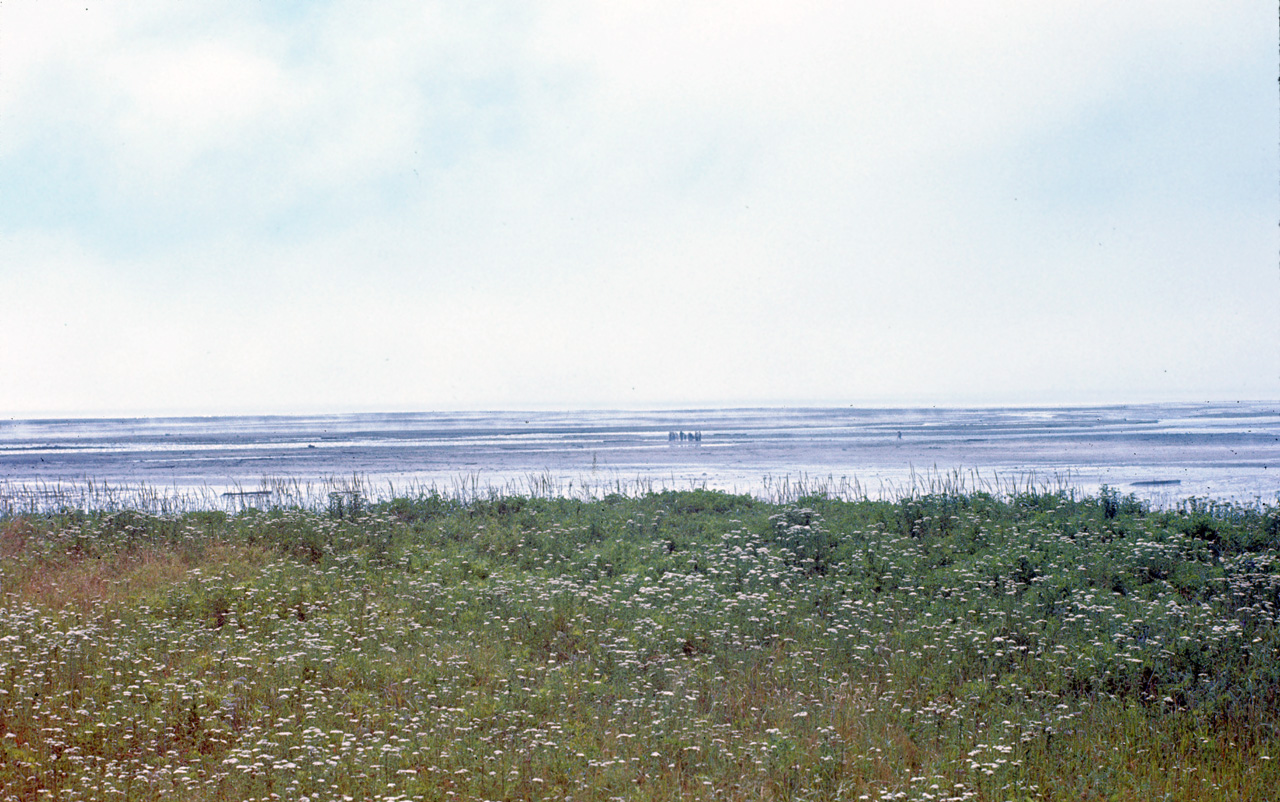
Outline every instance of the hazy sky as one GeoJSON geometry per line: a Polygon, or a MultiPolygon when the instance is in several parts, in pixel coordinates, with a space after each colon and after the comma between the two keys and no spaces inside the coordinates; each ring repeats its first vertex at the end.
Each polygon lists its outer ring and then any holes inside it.
{"type": "Polygon", "coordinates": [[[1280,130],[1275,2],[654,2],[4,2],[0,10],[0,412],[6,416],[752,404],[1014,404],[1280,398],[1280,130]]]}

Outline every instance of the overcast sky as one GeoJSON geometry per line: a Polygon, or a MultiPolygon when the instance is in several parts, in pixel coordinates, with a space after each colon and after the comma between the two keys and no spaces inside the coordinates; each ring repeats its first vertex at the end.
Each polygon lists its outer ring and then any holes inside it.
{"type": "Polygon", "coordinates": [[[1275,2],[661,2],[83,2],[0,3],[0,412],[6,416],[781,404],[1028,404],[1280,398],[1280,123],[1275,2]]]}

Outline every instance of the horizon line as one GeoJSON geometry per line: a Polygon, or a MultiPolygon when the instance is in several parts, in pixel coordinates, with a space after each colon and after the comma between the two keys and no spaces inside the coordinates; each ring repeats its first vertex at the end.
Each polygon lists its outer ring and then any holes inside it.
{"type": "Polygon", "coordinates": [[[731,402],[715,404],[656,404],[649,406],[601,405],[563,406],[541,405],[520,406],[396,407],[359,407],[262,411],[203,411],[165,409],[142,411],[92,410],[0,413],[0,419],[16,422],[44,422],[82,420],[108,420],[335,417],[350,416],[479,414],[634,413],[758,410],[821,410],[844,409],[873,410],[909,410],[942,409],[958,410],[1037,409],[1109,409],[1129,407],[1261,405],[1280,404],[1280,399],[1238,398],[1234,399],[1183,399],[1112,401],[1024,402],[995,401],[973,402],[931,402],[919,400],[867,401],[840,403],[818,400],[790,402],[731,402]]]}

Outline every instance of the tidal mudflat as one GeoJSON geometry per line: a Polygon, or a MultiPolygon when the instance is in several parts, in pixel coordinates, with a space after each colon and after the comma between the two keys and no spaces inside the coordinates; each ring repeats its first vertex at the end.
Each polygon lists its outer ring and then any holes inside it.
{"type": "Polygon", "coordinates": [[[0,421],[0,498],[18,498],[20,506],[99,506],[106,496],[121,503],[133,488],[136,507],[162,508],[159,496],[195,501],[185,507],[217,506],[221,493],[272,490],[283,507],[301,501],[313,487],[321,502],[332,486],[355,481],[367,493],[386,499],[432,487],[451,496],[460,491],[595,496],[618,490],[710,488],[775,500],[820,490],[846,498],[894,498],[938,489],[940,480],[967,491],[1004,492],[1011,481],[1097,492],[1103,484],[1162,505],[1192,496],[1242,502],[1275,502],[1280,494],[1280,404],[1255,402],[1092,407],[859,409],[855,408],[538,412],[462,412],[304,416],[0,421]]]}

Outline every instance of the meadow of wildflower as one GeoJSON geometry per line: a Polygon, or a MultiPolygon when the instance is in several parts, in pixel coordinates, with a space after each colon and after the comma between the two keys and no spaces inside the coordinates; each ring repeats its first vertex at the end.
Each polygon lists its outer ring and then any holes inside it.
{"type": "Polygon", "coordinates": [[[481,800],[541,799],[1088,800],[1280,799],[1280,510],[1192,501],[1160,511],[1106,489],[1086,498],[1068,492],[942,493],[881,502],[812,495],[784,504],[702,490],[618,494],[595,500],[507,496],[461,501],[434,494],[325,511],[294,509],[172,513],[68,511],[0,517],[0,800],[481,800]]]}

